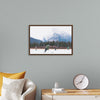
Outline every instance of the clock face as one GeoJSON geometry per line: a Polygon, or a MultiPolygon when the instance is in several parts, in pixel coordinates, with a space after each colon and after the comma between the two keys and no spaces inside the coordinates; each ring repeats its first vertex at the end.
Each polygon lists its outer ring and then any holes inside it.
{"type": "Polygon", "coordinates": [[[74,83],[75,87],[79,89],[83,89],[87,88],[87,87],[89,83],[89,82],[88,78],[84,75],[80,75],[82,74],[78,75],[74,78],[74,83]]]}

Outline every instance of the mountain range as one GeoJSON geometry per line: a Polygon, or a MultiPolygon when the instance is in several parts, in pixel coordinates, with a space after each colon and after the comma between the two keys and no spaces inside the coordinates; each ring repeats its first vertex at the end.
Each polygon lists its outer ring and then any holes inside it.
{"type": "Polygon", "coordinates": [[[62,42],[60,41],[67,42],[71,42],[71,36],[69,35],[64,35],[56,33],[55,32],[52,36],[47,39],[43,38],[45,39],[41,40],[30,37],[30,43],[37,43],[51,41],[58,41],[62,42]]]}
{"type": "Polygon", "coordinates": [[[30,37],[30,41],[31,45],[33,43],[41,43],[42,41],[41,40],[30,37]]]}
{"type": "Polygon", "coordinates": [[[67,41],[71,42],[71,36],[69,35],[65,35],[67,34],[63,35],[55,33],[54,33],[53,36],[48,39],[48,41],[58,41],[63,42],[61,41],[65,42],[69,42],[67,41]]]}

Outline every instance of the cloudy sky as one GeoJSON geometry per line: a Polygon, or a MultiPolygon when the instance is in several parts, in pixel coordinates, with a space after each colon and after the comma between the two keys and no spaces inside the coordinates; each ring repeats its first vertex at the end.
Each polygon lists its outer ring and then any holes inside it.
{"type": "Polygon", "coordinates": [[[67,35],[71,35],[71,26],[30,26],[30,37],[37,39],[42,40],[45,38],[46,40],[51,37],[52,37],[54,33],[56,33],[61,34],[66,36],[67,35]]]}

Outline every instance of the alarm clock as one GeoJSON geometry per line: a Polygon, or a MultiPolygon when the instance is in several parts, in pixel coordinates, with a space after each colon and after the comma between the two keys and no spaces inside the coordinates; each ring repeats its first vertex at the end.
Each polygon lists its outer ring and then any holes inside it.
{"type": "Polygon", "coordinates": [[[89,84],[89,81],[86,75],[80,74],[79,74],[75,76],[73,81],[74,85],[77,89],[86,89],[89,84]]]}

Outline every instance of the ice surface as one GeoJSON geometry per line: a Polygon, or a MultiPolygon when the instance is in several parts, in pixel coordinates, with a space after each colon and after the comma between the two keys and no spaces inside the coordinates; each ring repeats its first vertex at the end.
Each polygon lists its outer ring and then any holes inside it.
{"type": "Polygon", "coordinates": [[[53,49],[50,49],[45,52],[45,49],[36,49],[38,50],[34,49],[30,49],[30,54],[71,54],[72,53],[72,49],[55,49],[57,50],[53,49]]]}

